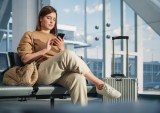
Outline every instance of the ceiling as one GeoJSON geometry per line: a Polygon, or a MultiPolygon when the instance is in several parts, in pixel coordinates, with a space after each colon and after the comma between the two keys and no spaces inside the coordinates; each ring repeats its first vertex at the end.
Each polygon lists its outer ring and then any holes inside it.
{"type": "Polygon", "coordinates": [[[132,8],[146,23],[158,34],[160,35],[160,0],[122,0],[126,2],[126,4],[132,8]]]}

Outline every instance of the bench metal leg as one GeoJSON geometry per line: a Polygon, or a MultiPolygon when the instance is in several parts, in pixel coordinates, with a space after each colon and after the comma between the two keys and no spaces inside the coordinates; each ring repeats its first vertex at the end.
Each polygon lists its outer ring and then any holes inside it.
{"type": "Polygon", "coordinates": [[[51,97],[50,102],[51,108],[54,108],[55,100],[55,98],[53,97],[51,97]]]}

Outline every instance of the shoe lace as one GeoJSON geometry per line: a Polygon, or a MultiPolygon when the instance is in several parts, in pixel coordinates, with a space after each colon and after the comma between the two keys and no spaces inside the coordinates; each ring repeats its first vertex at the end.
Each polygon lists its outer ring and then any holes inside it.
{"type": "Polygon", "coordinates": [[[107,88],[107,85],[104,85],[105,92],[109,94],[111,94],[113,89],[111,88],[107,88]]]}

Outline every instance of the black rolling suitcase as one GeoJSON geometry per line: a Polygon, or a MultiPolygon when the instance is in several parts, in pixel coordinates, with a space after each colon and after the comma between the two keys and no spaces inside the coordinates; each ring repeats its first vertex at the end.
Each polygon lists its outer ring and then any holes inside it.
{"type": "Polygon", "coordinates": [[[122,93],[122,96],[121,97],[117,99],[109,98],[105,96],[103,96],[103,102],[106,103],[118,103],[135,102],[137,99],[137,79],[133,78],[129,78],[128,73],[128,58],[129,60],[128,55],[128,41],[129,37],[127,36],[118,36],[116,37],[112,37],[113,47],[112,65],[112,72],[111,77],[108,77],[104,78],[104,81],[109,84],[116,89],[122,93]],[[120,39],[126,40],[126,74],[122,73],[115,73],[115,69],[114,71],[115,65],[115,56],[114,41],[120,39]]]}

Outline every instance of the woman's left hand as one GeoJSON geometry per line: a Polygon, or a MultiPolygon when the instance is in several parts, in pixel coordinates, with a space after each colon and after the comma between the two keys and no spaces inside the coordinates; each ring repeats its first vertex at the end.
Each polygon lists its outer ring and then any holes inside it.
{"type": "Polygon", "coordinates": [[[64,39],[63,39],[59,37],[57,38],[55,38],[53,44],[58,47],[60,51],[63,51],[64,49],[64,39]]]}

